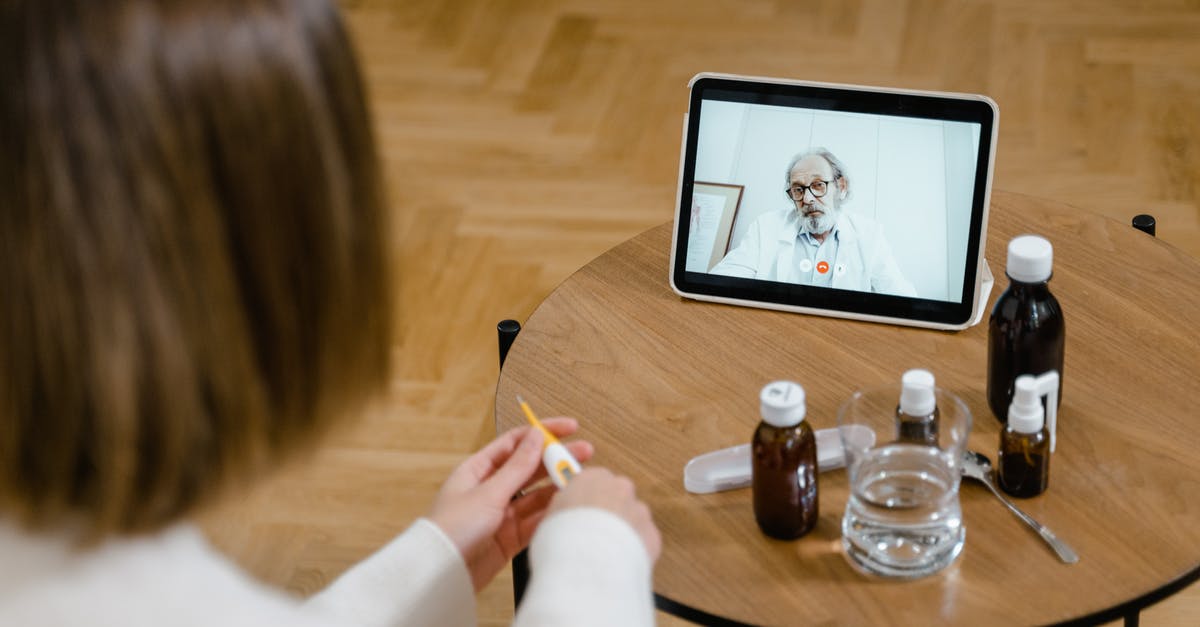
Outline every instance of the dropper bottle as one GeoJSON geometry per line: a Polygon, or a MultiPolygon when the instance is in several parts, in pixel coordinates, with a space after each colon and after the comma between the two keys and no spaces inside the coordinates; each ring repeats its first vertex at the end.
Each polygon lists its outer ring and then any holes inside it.
{"type": "Polygon", "coordinates": [[[938,446],[938,429],[939,411],[936,405],[934,376],[930,371],[921,369],[911,369],[902,374],[902,389],[895,416],[897,427],[897,442],[904,443],[938,446]]]}
{"type": "Polygon", "coordinates": [[[1031,375],[1018,376],[1014,384],[1014,396],[1007,415],[1007,424],[1000,437],[1000,448],[998,459],[1000,488],[1012,496],[1022,498],[1033,497],[1045,491],[1048,486],[1050,457],[1054,447],[1054,432],[1056,428],[1056,403],[1058,375],[1052,371],[1036,378],[1031,375]],[[1043,393],[1052,395],[1045,404],[1050,408],[1051,417],[1050,424],[1046,424],[1042,400],[1043,393]]]}

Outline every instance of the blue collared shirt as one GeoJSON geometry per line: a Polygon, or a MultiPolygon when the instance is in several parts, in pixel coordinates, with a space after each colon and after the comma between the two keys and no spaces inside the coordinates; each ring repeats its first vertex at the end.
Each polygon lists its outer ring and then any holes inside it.
{"type": "Polygon", "coordinates": [[[796,246],[793,260],[796,266],[796,274],[797,282],[810,285],[824,287],[831,287],[834,275],[838,268],[837,263],[837,257],[840,245],[839,229],[835,226],[825,238],[823,242],[818,242],[814,236],[807,232],[798,232],[796,246]]]}

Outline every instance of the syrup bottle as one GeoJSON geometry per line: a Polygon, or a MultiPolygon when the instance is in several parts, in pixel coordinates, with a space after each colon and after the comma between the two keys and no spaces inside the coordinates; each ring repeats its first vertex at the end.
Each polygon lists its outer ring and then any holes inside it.
{"type": "Polygon", "coordinates": [[[939,414],[934,393],[935,387],[935,379],[931,371],[920,369],[911,369],[902,374],[902,391],[895,415],[897,426],[897,442],[937,446],[938,442],[938,424],[939,414]]]}
{"type": "Polygon", "coordinates": [[[1013,239],[1008,246],[1006,271],[1011,283],[994,305],[989,321],[987,392],[989,407],[996,418],[1004,423],[1013,397],[1013,386],[1017,376],[1054,370],[1063,377],[1065,326],[1061,307],[1047,286],[1052,273],[1053,250],[1049,241],[1037,235],[1024,235],[1013,239]]]}
{"type": "Polygon", "coordinates": [[[788,381],[776,381],[765,386],[760,393],[760,410],[762,419],[755,431],[752,443],[752,488],[755,517],[760,528],[766,535],[780,539],[793,539],[805,534],[815,526],[818,518],[816,443],[813,429],[804,421],[806,410],[804,389],[798,384],[788,381]]]}
{"type": "Polygon", "coordinates": [[[1048,488],[1050,456],[1055,447],[1056,415],[1054,398],[1047,398],[1047,406],[1051,407],[1048,425],[1042,403],[1042,395],[1057,396],[1058,378],[1057,373],[1050,372],[1036,378],[1030,375],[1021,375],[1015,382],[1014,396],[1007,415],[1007,425],[1000,435],[1000,448],[998,458],[998,471],[1000,488],[1014,497],[1027,498],[1040,494],[1048,488]]]}

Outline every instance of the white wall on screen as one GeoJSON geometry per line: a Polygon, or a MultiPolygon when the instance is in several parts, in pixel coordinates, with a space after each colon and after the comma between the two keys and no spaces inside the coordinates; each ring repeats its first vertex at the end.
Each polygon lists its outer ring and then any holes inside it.
{"type": "MultiPolygon", "coordinates": [[[[879,117],[835,112],[823,112],[816,114],[811,144],[792,150],[793,154],[810,147],[825,147],[846,165],[852,192],[843,207],[850,212],[875,217],[877,192],[876,176],[879,123],[879,117]]],[[[776,166],[781,180],[787,161],[776,166]]]]}
{"type": "Polygon", "coordinates": [[[733,162],[740,154],[741,140],[744,134],[744,119],[749,108],[747,104],[705,100],[702,105],[702,123],[699,128],[698,135],[695,180],[703,182],[731,182],[733,174],[733,162]]]}
{"type": "Polygon", "coordinates": [[[744,139],[740,158],[735,158],[731,175],[735,180],[744,181],[743,204],[733,228],[731,242],[738,242],[752,219],[763,211],[787,206],[788,200],[784,190],[786,186],[784,170],[789,160],[797,151],[796,146],[807,146],[812,132],[814,115],[810,112],[780,107],[752,106],[746,117],[744,139]]]}
{"type": "Polygon", "coordinates": [[[882,225],[899,267],[923,298],[958,301],[974,178],[974,157],[978,144],[978,125],[852,113],[804,110],[785,107],[705,101],[698,145],[695,180],[745,185],[741,207],[730,238],[734,247],[758,214],[792,206],[783,191],[787,164],[795,153],[819,146],[829,149],[846,164],[852,188],[851,198],[842,206],[848,211],[872,217],[882,225]]]}
{"type": "Polygon", "coordinates": [[[947,214],[947,229],[953,236],[947,239],[949,267],[954,271],[948,278],[947,290],[952,297],[960,294],[967,251],[971,203],[973,195],[976,170],[976,159],[979,143],[980,126],[975,124],[949,123],[945,124],[946,203],[951,209],[947,214]]]}
{"type": "Polygon", "coordinates": [[[882,225],[898,264],[920,296],[947,301],[947,213],[945,191],[944,141],[941,123],[916,120],[893,119],[880,123],[878,138],[878,162],[885,165],[879,168],[877,179],[880,193],[876,199],[877,212],[874,217],[882,225]]]}

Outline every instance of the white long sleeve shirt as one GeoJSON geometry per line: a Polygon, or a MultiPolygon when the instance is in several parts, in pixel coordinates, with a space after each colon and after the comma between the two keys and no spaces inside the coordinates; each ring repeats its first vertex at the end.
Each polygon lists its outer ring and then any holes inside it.
{"type": "MultiPolygon", "coordinates": [[[[839,218],[833,236],[837,238],[836,258],[830,260],[826,285],[840,289],[872,292],[916,297],[916,291],[900,270],[893,257],[890,246],[879,224],[865,217],[844,212],[839,218]]],[[[815,260],[802,272],[798,258],[797,243],[800,221],[795,208],[763,213],[751,223],[738,245],[709,271],[714,274],[791,283],[815,284],[817,275],[815,260]]]]}
{"type": "MultiPolygon", "coordinates": [[[[51,627],[86,624],[90,627],[229,626],[438,626],[475,625],[474,595],[470,576],[457,549],[436,524],[421,518],[402,534],[306,601],[253,580],[211,547],[196,528],[183,524],[152,536],[112,540],[83,552],[73,550],[66,536],[27,533],[0,522],[0,627],[51,627]]],[[[624,520],[602,509],[579,508],[560,512],[542,521],[530,548],[531,581],[513,624],[520,627],[547,625],[653,625],[654,619],[650,562],[639,536],[624,520]]]]}

